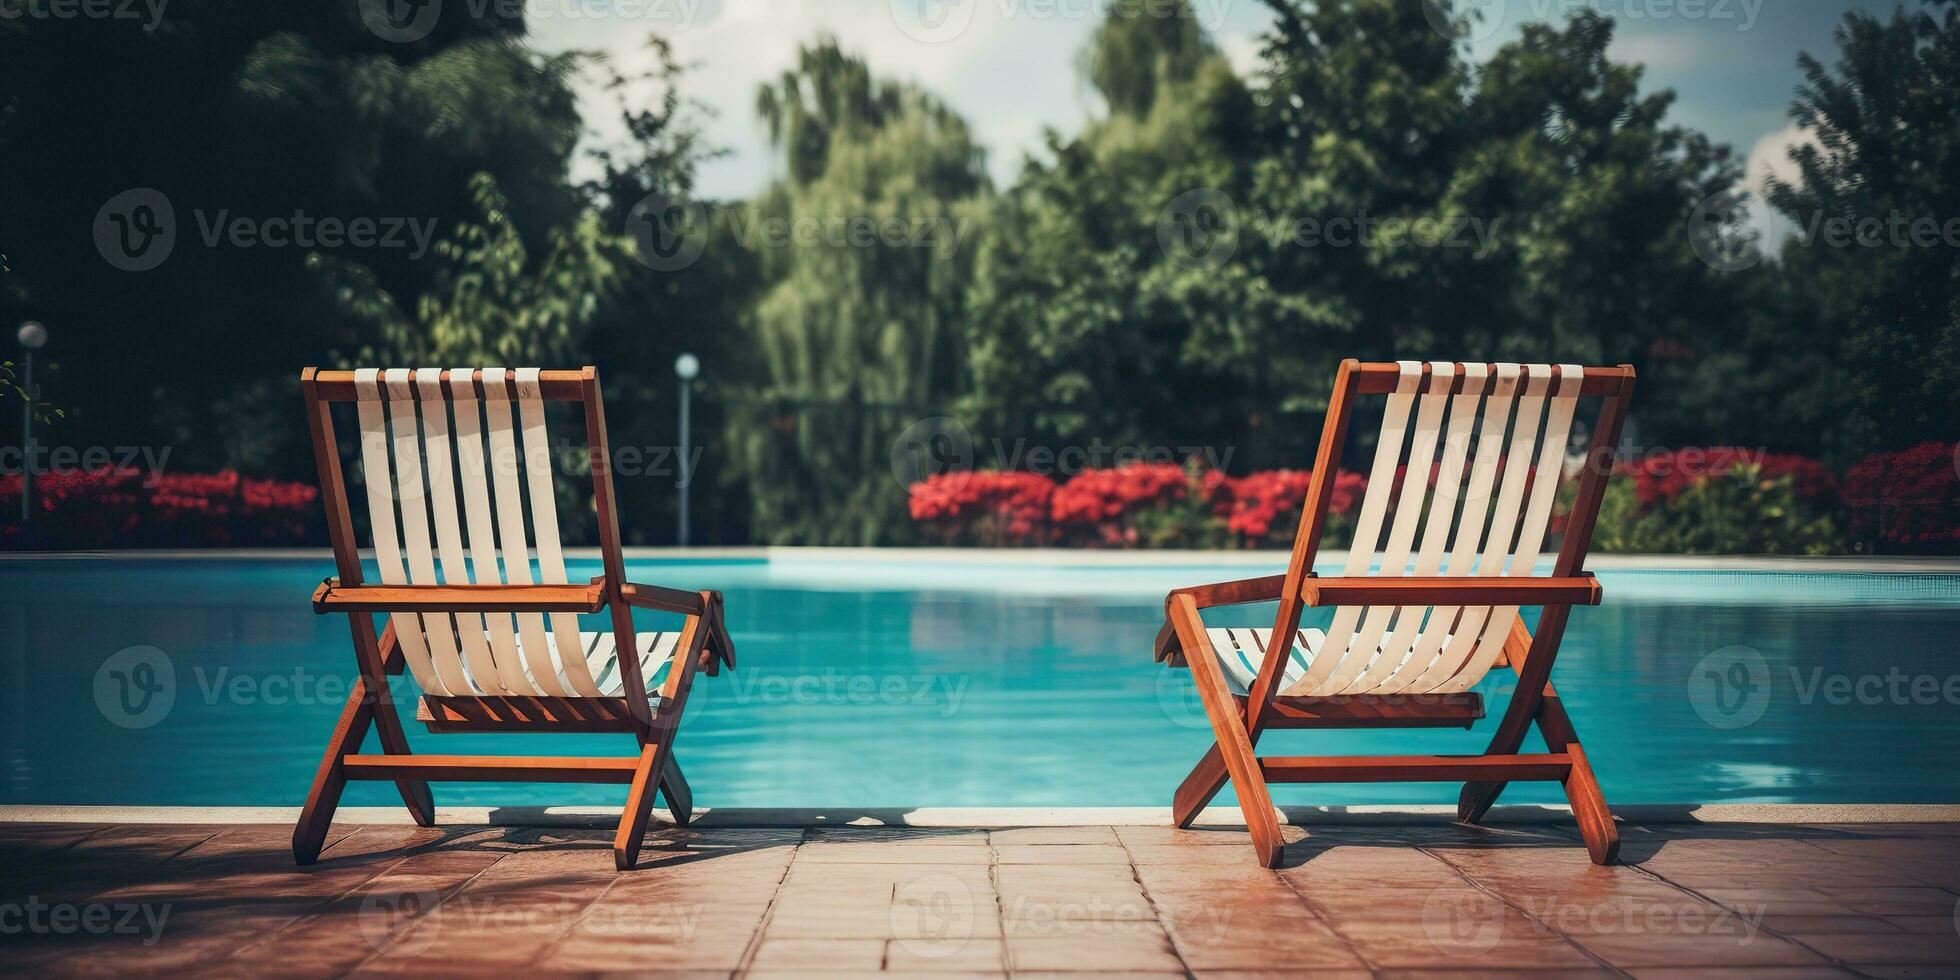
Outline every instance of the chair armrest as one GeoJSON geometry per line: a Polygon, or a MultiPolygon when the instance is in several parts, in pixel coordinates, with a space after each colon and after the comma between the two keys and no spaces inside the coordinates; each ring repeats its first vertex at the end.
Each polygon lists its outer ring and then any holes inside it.
{"type": "Polygon", "coordinates": [[[1196,586],[1174,590],[1166,596],[1167,608],[1179,595],[1189,595],[1199,608],[1278,600],[1281,596],[1286,576],[1281,574],[1257,578],[1196,586]]]}
{"type": "MultiPolygon", "coordinates": [[[[732,669],[735,665],[734,648],[721,614],[721,593],[715,590],[705,593],[689,592],[665,587],[628,583],[621,583],[622,599],[631,607],[681,613],[688,616],[704,617],[702,628],[709,630],[708,649],[719,662],[732,669]]],[[[604,576],[592,579],[595,586],[604,587],[604,576]]],[[[718,673],[718,669],[710,666],[710,674],[718,673]]]]}
{"type": "Polygon", "coordinates": [[[1515,606],[1574,605],[1598,605],[1603,595],[1600,586],[1590,574],[1566,578],[1534,577],[1393,577],[1321,578],[1309,576],[1302,582],[1302,599],[1307,606],[1377,605],[1515,606]]]}
{"type": "Polygon", "coordinates": [[[328,578],[313,593],[312,600],[316,613],[405,612],[423,613],[464,612],[496,613],[543,612],[593,613],[605,608],[606,596],[599,586],[553,585],[382,585],[342,586],[336,578],[328,578]]]}
{"type": "Polygon", "coordinates": [[[1183,650],[1167,608],[1166,621],[1159,631],[1153,646],[1153,654],[1155,662],[1175,666],[1184,666],[1183,650]]]}
{"type": "Polygon", "coordinates": [[[709,625],[713,631],[711,648],[731,671],[736,666],[735,651],[731,637],[726,628],[722,593],[718,591],[711,591],[708,617],[709,625]]]}
{"type": "Polygon", "coordinates": [[[1197,609],[1275,600],[1281,598],[1286,576],[1282,574],[1263,577],[1175,589],[1166,596],[1166,623],[1160,630],[1153,647],[1154,661],[1182,667],[1185,661],[1179,636],[1172,623],[1170,614],[1180,597],[1189,597],[1197,609]]]}
{"type": "MultiPolygon", "coordinates": [[[[628,583],[621,583],[621,597],[630,607],[661,610],[689,615],[700,615],[704,609],[704,604],[699,593],[657,586],[628,583]]],[[[592,580],[595,587],[603,588],[605,579],[602,575],[592,580]]]]}

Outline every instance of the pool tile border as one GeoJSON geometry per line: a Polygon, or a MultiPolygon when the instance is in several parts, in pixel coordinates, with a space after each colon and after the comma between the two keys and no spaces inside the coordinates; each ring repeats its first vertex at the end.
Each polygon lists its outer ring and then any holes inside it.
{"type": "MultiPolygon", "coordinates": [[[[1285,564],[1285,551],[1141,550],[941,548],[863,548],[762,546],[754,547],[687,548],[627,547],[624,557],[637,561],[847,562],[860,563],[959,563],[1056,567],[1096,567],[1269,566],[1285,564]]],[[[1590,570],[1746,571],[1839,573],[1960,574],[1960,557],[1622,555],[1596,554],[1586,560],[1590,570]]],[[[331,552],[323,548],[248,548],[244,549],[175,549],[0,553],[0,562],[54,560],[296,560],[332,562],[331,552]]],[[[596,548],[566,548],[566,557],[576,560],[598,560],[596,548]]],[[[1319,562],[1337,564],[1345,559],[1345,551],[1322,551],[1319,562]]]]}

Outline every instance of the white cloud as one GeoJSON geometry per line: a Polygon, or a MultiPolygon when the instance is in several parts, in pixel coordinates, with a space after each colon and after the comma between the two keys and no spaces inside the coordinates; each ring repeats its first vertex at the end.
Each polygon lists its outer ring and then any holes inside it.
{"type": "Polygon", "coordinates": [[[1651,68],[1671,72],[1686,70],[1706,61],[1704,35],[1679,30],[1662,33],[1636,33],[1624,30],[1614,38],[1607,55],[1616,62],[1631,62],[1643,64],[1651,68]]]}
{"type": "MultiPolygon", "coordinates": [[[[893,9],[909,0],[672,0],[668,3],[700,2],[690,26],[677,30],[676,20],[531,18],[532,38],[545,50],[576,48],[604,51],[622,70],[646,65],[645,37],[656,30],[671,41],[676,57],[692,67],[683,82],[685,94],[712,107],[716,116],[707,126],[708,141],[731,152],[702,169],[700,191],[714,197],[745,197],[762,188],[776,164],[754,105],[756,91],[794,64],[798,48],[824,34],[834,35],[845,50],[867,58],[878,77],[913,81],[944,98],[983,131],[1026,133],[1029,150],[1039,145],[1038,127],[1000,115],[993,92],[1025,90],[1033,83],[1044,123],[1060,124],[1080,115],[1072,99],[1054,98],[1072,77],[1073,65],[1066,55],[1056,58],[1050,41],[1088,27],[1084,23],[1015,17],[1002,3],[969,0],[971,18],[956,35],[940,43],[926,43],[906,34],[893,9]],[[1038,51],[1043,59],[1030,66],[1020,55],[1038,51]],[[980,102],[984,111],[976,113],[967,102],[980,102]]],[[[595,77],[578,85],[590,142],[615,142],[623,136],[611,99],[598,91],[595,77]]],[[[1022,146],[989,145],[996,157],[1018,159],[1022,146]]]]}
{"type": "Polygon", "coordinates": [[[1220,35],[1216,40],[1220,50],[1236,73],[1243,78],[1251,78],[1261,66],[1260,50],[1262,42],[1259,37],[1247,34],[1220,35]]]}
{"type": "Polygon", "coordinates": [[[1792,125],[1766,134],[1757,140],[1746,159],[1746,182],[1751,193],[1760,197],[1763,192],[1766,180],[1772,176],[1794,185],[1801,183],[1801,175],[1796,164],[1789,156],[1789,149],[1794,146],[1818,145],[1813,135],[1807,130],[1792,125]]]}

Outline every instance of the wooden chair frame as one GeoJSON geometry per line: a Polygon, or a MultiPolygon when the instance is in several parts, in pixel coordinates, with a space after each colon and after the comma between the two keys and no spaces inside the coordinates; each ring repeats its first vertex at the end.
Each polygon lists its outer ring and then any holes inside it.
{"type": "MultiPolygon", "coordinates": [[[[679,825],[691,818],[691,791],[673,754],[673,742],[697,668],[713,675],[735,663],[719,591],[687,592],[626,582],[599,377],[595,368],[538,372],[543,399],[582,404],[604,574],[583,585],[365,585],[330,409],[332,403],[356,400],[356,372],[308,369],[300,376],[337,573],[313,592],[315,612],[347,614],[359,674],[327,745],[293,835],[294,857],[302,866],[316,862],[342,792],[348,780],[392,780],[417,824],[433,826],[432,781],[586,782],[626,784],[630,789],[612,848],[618,869],[634,867],[658,788],[679,825]],[[614,758],[415,755],[410,752],[389,679],[404,672],[404,660],[393,622],[377,637],[374,613],[593,613],[609,611],[623,696],[604,698],[423,696],[417,716],[433,732],[484,731],[626,732],[638,740],[637,754],[614,758]],[[678,612],[685,617],[657,714],[650,708],[636,650],[632,611],[639,608],[678,612]],[[378,734],[382,754],[358,754],[370,728],[378,734]]],[[[471,371],[470,384],[483,395],[483,371],[471,371]]],[[[461,383],[443,370],[442,384],[461,383]]]]}
{"type": "Polygon", "coordinates": [[[1636,379],[1632,366],[1584,370],[1582,396],[1603,398],[1574,505],[1551,577],[1320,578],[1312,572],[1353,407],[1359,397],[1393,392],[1402,371],[1395,363],[1363,363],[1350,359],[1340,365],[1286,574],[1175,590],[1166,597],[1166,621],[1155,647],[1158,661],[1187,664],[1217,740],[1175,792],[1172,809],[1177,826],[1188,827],[1230,779],[1261,863],[1272,868],[1282,860],[1283,845],[1268,783],[1463,781],[1457,820],[1470,825],[1480,821],[1510,780],[1557,780],[1563,785],[1592,862],[1606,866],[1616,860],[1619,838],[1608,804],[1549,676],[1573,605],[1599,603],[1600,586],[1582,569],[1636,379]],[[1253,750],[1267,728],[1469,727],[1484,714],[1478,694],[1293,698],[1276,694],[1304,608],[1372,603],[1444,606],[1542,606],[1535,632],[1514,614],[1499,662],[1516,673],[1517,686],[1494,736],[1481,756],[1259,757],[1253,750]],[[1231,691],[1199,613],[1204,608],[1278,600],[1278,616],[1257,677],[1243,698],[1231,691]],[[1535,724],[1548,745],[1546,754],[1518,754],[1526,735],[1535,724]]]}

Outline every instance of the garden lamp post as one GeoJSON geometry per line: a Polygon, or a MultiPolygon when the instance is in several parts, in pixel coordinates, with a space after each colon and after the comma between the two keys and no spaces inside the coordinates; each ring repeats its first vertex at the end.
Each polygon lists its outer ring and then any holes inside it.
{"type": "Polygon", "coordinates": [[[700,365],[697,357],[690,353],[682,353],[677,357],[674,367],[680,382],[679,423],[679,491],[678,543],[682,548],[689,545],[691,474],[690,435],[690,398],[692,381],[698,374],[700,365]]]}
{"type": "Polygon", "coordinates": [[[41,322],[29,320],[20,325],[17,336],[19,342],[25,350],[22,381],[23,400],[22,415],[22,478],[21,519],[24,532],[31,519],[32,475],[35,460],[32,445],[32,424],[35,401],[35,390],[33,376],[34,352],[45,345],[48,335],[46,327],[41,322]]]}

